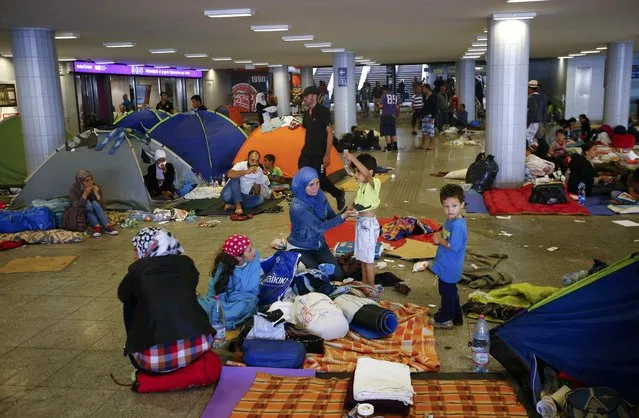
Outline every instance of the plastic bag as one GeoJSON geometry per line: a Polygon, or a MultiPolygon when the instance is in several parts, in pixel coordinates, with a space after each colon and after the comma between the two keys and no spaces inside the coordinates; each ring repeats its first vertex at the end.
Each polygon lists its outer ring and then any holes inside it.
{"type": "Polygon", "coordinates": [[[246,337],[246,339],[258,339],[281,340],[286,340],[286,335],[283,321],[275,324],[267,319],[259,315],[254,315],[253,320],[253,325],[246,337]]]}
{"type": "Polygon", "coordinates": [[[16,211],[5,210],[0,212],[0,233],[11,233],[35,230],[49,230],[55,228],[55,217],[53,211],[47,207],[36,207],[34,208],[28,208],[24,210],[16,211]]]}
{"type": "Polygon", "coordinates": [[[472,163],[468,169],[465,182],[472,184],[472,189],[480,193],[490,188],[495,179],[499,169],[498,165],[495,161],[493,155],[488,155],[484,157],[484,153],[480,153],[474,163],[472,163]]]}
{"type": "Polygon", "coordinates": [[[261,261],[261,267],[265,274],[261,280],[259,292],[259,305],[269,305],[277,301],[284,294],[291,284],[295,273],[296,266],[301,255],[295,252],[281,251],[277,251],[273,256],[261,261]]]}

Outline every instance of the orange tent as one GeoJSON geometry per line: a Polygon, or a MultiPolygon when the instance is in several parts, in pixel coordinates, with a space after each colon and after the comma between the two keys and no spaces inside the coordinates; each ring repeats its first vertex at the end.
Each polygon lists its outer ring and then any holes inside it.
{"type": "MultiPolygon", "coordinates": [[[[276,158],[276,165],[282,169],[285,177],[291,178],[298,172],[298,159],[304,144],[305,134],[305,129],[301,126],[291,130],[287,127],[281,127],[267,133],[263,133],[261,127],[257,128],[251,133],[238,152],[233,163],[246,160],[249,151],[254,150],[259,151],[262,157],[267,154],[273,154],[276,158]]],[[[331,163],[327,171],[327,175],[334,181],[340,179],[346,174],[341,156],[333,146],[331,152],[331,163]]]]}
{"type": "Polygon", "coordinates": [[[243,127],[244,121],[242,116],[238,108],[234,106],[228,105],[226,105],[227,111],[228,109],[229,118],[237,125],[241,128],[243,127]]]}

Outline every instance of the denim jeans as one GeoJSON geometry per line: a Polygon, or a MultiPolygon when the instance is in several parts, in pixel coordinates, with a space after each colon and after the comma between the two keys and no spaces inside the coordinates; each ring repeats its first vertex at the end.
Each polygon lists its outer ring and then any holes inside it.
{"type": "Polygon", "coordinates": [[[438,288],[441,299],[441,305],[439,311],[434,316],[435,321],[440,322],[445,322],[451,320],[457,323],[463,322],[463,314],[460,305],[458,292],[456,283],[448,283],[438,279],[438,288]]]}
{"type": "Polygon", "coordinates": [[[221,199],[228,204],[232,204],[241,203],[244,209],[251,209],[260,206],[264,200],[261,196],[255,195],[249,195],[241,193],[240,182],[240,178],[229,179],[229,180],[225,185],[221,193],[221,199]]]}
{"type": "Polygon", "coordinates": [[[93,227],[101,225],[106,226],[110,224],[102,208],[97,201],[93,201],[87,200],[85,207],[87,220],[89,226],[93,227]]]}
{"type": "Polygon", "coordinates": [[[332,280],[336,281],[340,281],[344,279],[344,273],[340,265],[326,243],[323,243],[321,247],[317,250],[295,249],[290,250],[301,254],[300,260],[307,269],[318,269],[319,264],[328,263],[335,265],[335,272],[332,280]]]}

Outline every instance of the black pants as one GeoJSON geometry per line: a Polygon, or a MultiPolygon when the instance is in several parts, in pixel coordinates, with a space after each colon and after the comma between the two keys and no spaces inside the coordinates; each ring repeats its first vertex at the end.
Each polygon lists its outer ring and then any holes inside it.
{"type": "Polygon", "coordinates": [[[294,249],[290,250],[300,253],[301,255],[300,261],[309,269],[318,269],[319,264],[327,263],[335,265],[335,272],[332,280],[337,281],[342,281],[344,278],[344,273],[342,268],[336,258],[328,247],[325,242],[317,251],[310,250],[294,249]]]}
{"type": "Polygon", "coordinates": [[[447,283],[439,279],[438,282],[438,288],[441,299],[441,307],[434,317],[435,321],[440,323],[452,320],[455,323],[459,323],[463,322],[463,316],[459,300],[459,297],[456,283],[447,283]]]}
{"type": "Polygon", "coordinates": [[[323,191],[330,194],[335,198],[341,197],[344,192],[336,187],[328,178],[324,172],[322,172],[321,167],[323,163],[323,156],[316,156],[310,157],[306,155],[302,154],[298,160],[298,168],[309,167],[313,168],[318,172],[319,176],[320,186],[323,191]]]}
{"type": "Polygon", "coordinates": [[[413,110],[411,118],[411,125],[414,131],[416,129],[420,130],[421,129],[422,121],[422,110],[420,109],[415,109],[417,110],[413,110]]]}

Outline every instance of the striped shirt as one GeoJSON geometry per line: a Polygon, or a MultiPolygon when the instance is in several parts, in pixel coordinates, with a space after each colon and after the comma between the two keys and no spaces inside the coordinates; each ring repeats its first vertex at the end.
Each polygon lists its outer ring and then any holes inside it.
{"type": "Polygon", "coordinates": [[[415,94],[411,97],[412,108],[416,110],[421,110],[423,107],[423,96],[420,94],[415,95],[415,94]]]}

